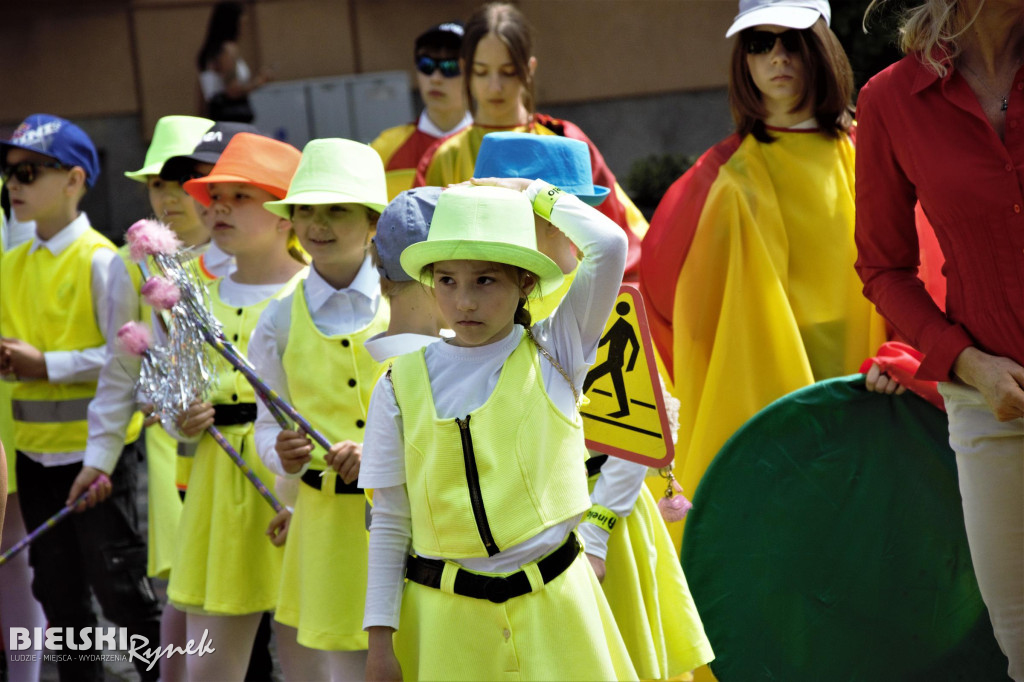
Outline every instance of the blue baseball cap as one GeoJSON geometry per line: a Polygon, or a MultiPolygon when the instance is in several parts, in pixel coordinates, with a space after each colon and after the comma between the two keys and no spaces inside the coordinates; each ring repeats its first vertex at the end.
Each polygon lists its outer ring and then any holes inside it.
{"type": "Polygon", "coordinates": [[[12,148],[19,148],[48,156],[69,167],[78,166],[86,172],[86,181],[89,187],[94,186],[100,171],[98,154],[91,140],[83,130],[69,121],[49,114],[33,114],[24,120],[15,131],[10,140],[0,143],[0,159],[5,163],[8,150],[12,148]]]}
{"type": "Polygon", "coordinates": [[[512,132],[494,132],[484,136],[477,157],[473,176],[477,178],[493,177],[498,178],[512,177],[543,180],[569,193],[573,194],[589,205],[596,206],[603,202],[610,193],[610,188],[594,185],[589,148],[585,142],[555,135],[540,135],[512,132]]]}
{"type": "Polygon", "coordinates": [[[437,202],[442,192],[442,188],[425,186],[411,189],[400,193],[390,202],[381,214],[377,224],[375,235],[372,240],[377,249],[379,264],[377,268],[380,276],[396,282],[415,280],[404,271],[400,262],[400,255],[406,247],[426,240],[437,202]]]}

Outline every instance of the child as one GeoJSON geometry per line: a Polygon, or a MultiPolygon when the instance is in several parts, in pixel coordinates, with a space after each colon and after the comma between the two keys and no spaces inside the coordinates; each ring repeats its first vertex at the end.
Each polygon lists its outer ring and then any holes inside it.
{"type": "Polygon", "coordinates": [[[408,246],[425,240],[441,188],[433,187],[421,187],[402,192],[389,203],[378,221],[376,233],[370,245],[370,255],[379,275],[381,292],[390,305],[390,317],[387,330],[368,339],[365,344],[366,349],[377,362],[382,363],[391,358],[416,350],[439,339],[441,323],[440,313],[429,289],[405,273],[400,264],[400,254],[408,246]]]}
{"type": "Polygon", "coordinates": [[[299,479],[297,498],[288,531],[276,621],[297,628],[300,645],[327,652],[333,680],[364,680],[366,637],[360,625],[366,573],[365,498],[356,484],[368,400],[380,367],[363,348],[364,341],[387,327],[388,305],[380,297],[379,278],[365,251],[387,199],[383,164],[369,146],[341,138],[310,141],[284,201],[266,203],[267,210],[290,217],[300,242],[313,259],[309,275],[292,295],[266,308],[250,343],[250,356],[259,373],[335,445],[326,453],[297,430],[282,430],[264,406],[258,406],[256,444],[267,468],[281,476],[299,479]]]}
{"type": "Polygon", "coordinates": [[[384,131],[370,144],[380,155],[385,165],[388,185],[388,199],[393,199],[398,193],[411,187],[420,158],[435,142],[464,128],[472,123],[463,92],[464,80],[459,63],[459,52],[464,31],[461,22],[445,22],[429,29],[416,38],[414,48],[417,86],[425,106],[417,122],[391,128],[384,131]]]}
{"type": "Polygon", "coordinates": [[[474,120],[472,125],[438,142],[422,156],[414,184],[441,186],[468,180],[472,175],[477,153],[484,135],[501,130],[512,130],[541,135],[557,135],[580,140],[588,145],[593,163],[594,183],[612,188],[612,193],[599,210],[617,223],[627,236],[630,244],[626,274],[627,279],[635,279],[640,253],[640,242],[648,226],[646,220],[619,185],[598,149],[582,130],[571,122],[535,112],[535,74],[538,62],[533,52],[533,31],[523,14],[515,5],[505,2],[491,2],[476,10],[466,22],[460,62],[465,73],[466,93],[474,120]]]}
{"type": "MultiPolygon", "coordinates": [[[[0,583],[0,626],[0,635],[5,651],[11,651],[11,625],[30,628],[46,626],[46,619],[41,607],[31,594],[32,572],[28,559],[28,552],[20,552],[3,566],[3,579],[0,583]]],[[[27,531],[23,521],[17,496],[17,484],[15,470],[14,426],[11,411],[11,393],[14,383],[0,379],[0,443],[6,444],[7,462],[7,498],[0,542],[0,554],[25,537],[27,531]]],[[[33,222],[20,222],[12,215],[7,192],[0,182],[0,254],[32,239],[36,229],[33,222]]],[[[29,656],[24,660],[7,659],[7,678],[13,680],[33,680],[38,678],[41,665],[41,657],[29,656]]]]}
{"type": "MultiPolygon", "coordinates": [[[[588,556],[600,580],[640,679],[674,679],[711,661],[713,656],[670,537],[651,494],[643,482],[648,469],[640,464],[595,453],[587,463],[593,506],[600,515],[586,515],[585,520],[616,516],[621,523],[601,525],[596,522],[583,522],[578,529],[588,556]]],[[[474,172],[475,177],[538,177],[576,195],[588,205],[598,205],[609,193],[609,189],[593,186],[590,159],[584,142],[553,136],[541,136],[510,132],[498,132],[484,136],[474,172]]],[[[574,277],[578,266],[571,244],[553,225],[537,216],[538,249],[557,262],[568,280],[574,277]]],[[[561,289],[539,301],[542,305],[531,309],[539,320],[547,317],[565,294],[561,289]]]]}
{"type": "MultiPolygon", "coordinates": [[[[117,461],[126,431],[130,428],[135,410],[135,387],[139,376],[140,360],[127,353],[120,352],[116,343],[109,343],[107,360],[101,371],[95,399],[89,405],[89,432],[82,469],[68,496],[73,499],[87,490],[99,475],[112,471],[117,461]]],[[[161,179],[159,174],[165,160],[172,155],[191,151],[214,122],[207,119],[185,116],[168,116],[158,120],[141,170],[124,173],[128,178],[146,184],[154,216],[167,222],[186,246],[198,245],[210,238],[200,220],[196,205],[177,183],[161,179]]],[[[148,574],[152,577],[166,577],[174,544],[174,534],[181,503],[174,489],[175,441],[159,429],[147,429],[145,438],[148,476],[148,547],[149,551],[148,574]]],[[[126,245],[111,263],[109,315],[105,323],[107,338],[113,340],[121,326],[130,321],[150,322],[151,310],[142,303],[139,292],[142,282],[140,267],[131,262],[126,245]]],[[[88,506],[102,501],[98,493],[89,494],[88,506]]]]}
{"type": "Polygon", "coordinates": [[[521,679],[637,679],[595,575],[583,558],[573,529],[590,506],[583,473],[585,454],[577,396],[619,287],[627,250],[626,238],[613,223],[571,196],[541,181],[489,180],[507,187],[457,187],[441,193],[427,240],[406,248],[400,260],[406,273],[432,284],[443,318],[454,331],[454,338],[396,359],[386,381],[379,381],[371,401],[360,485],[375,488],[365,626],[370,634],[368,679],[499,679],[511,675],[521,679]],[[552,291],[563,279],[557,264],[537,251],[532,207],[567,233],[586,257],[560,309],[531,333],[525,303],[529,295],[552,291]]]}
{"type": "MultiPolygon", "coordinates": [[[[207,638],[218,648],[215,654],[187,657],[188,679],[242,679],[262,613],[276,608],[282,552],[268,543],[262,533],[274,511],[205,430],[214,423],[263,480],[271,483],[270,474],[256,458],[253,437],[256,397],[250,384],[224,360],[218,360],[219,374],[207,402],[196,402],[179,420],[180,431],[187,437],[200,436],[179,527],[180,544],[173,560],[168,595],[177,608],[187,611],[187,637],[198,642],[208,629],[207,638]]],[[[225,335],[243,353],[261,311],[272,298],[287,295],[305,272],[302,262],[293,256],[291,224],[263,208],[263,202],[284,197],[301,153],[290,145],[250,133],[239,133],[233,137],[209,175],[184,182],[185,191],[206,207],[213,225],[213,238],[221,249],[235,256],[236,272],[209,285],[212,310],[222,324],[225,335]]],[[[277,629],[277,643],[283,669],[288,675],[296,659],[294,633],[277,629]]]]}
{"type": "MultiPolygon", "coordinates": [[[[97,377],[106,358],[105,327],[108,311],[110,262],[117,257],[112,243],[89,226],[88,218],[77,206],[99,173],[98,154],[85,132],[66,120],[42,113],[26,118],[9,141],[0,145],[5,181],[16,217],[22,221],[35,220],[37,230],[32,240],[5,253],[0,268],[0,373],[17,381],[13,394],[17,476],[20,488],[19,501],[26,526],[33,529],[69,503],[68,493],[81,467],[88,433],[85,409],[95,394],[97,377]]],[[[96,486],[109,501],[72,517],[35,541],[28,552],[34,572],[33,592],[42,605],[51,627],[83,628],[97,625],[90,601],[91,588],[108,619],[155,644],[159,639],[159,606],[145,573],[145,546],[139,534],[135,494],[138,428],[129,431],[118,462],[107,476],[97,477],[96,486]]],[[[77,651],[66,649],[58,667],[62,679],[100,679],[101,661],[81,659],[77,651]]],[[[142,679],[156,679],[157,671],[141,661],[134,662],[142,679]]]]}

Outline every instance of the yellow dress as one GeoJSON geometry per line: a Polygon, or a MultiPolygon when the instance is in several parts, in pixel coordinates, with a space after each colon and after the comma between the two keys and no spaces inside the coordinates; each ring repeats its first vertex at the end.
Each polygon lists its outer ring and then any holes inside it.
{"type": "MultiPolygon", "coordinates": [[[[643,485],[633,509],[610,533],[605,561],[606,575],[601,585],[638,676],[645,680],[673,679],[710,662],[714,656],[695,606],[677,554],[651,492],[643,485]]],[[[530,310],[537,322],[552,313],[566,293],[576,274],[575,270],[566,275],[562,286],[542,299],[532,302],[530,310]]],[[[590,478],[591,495],[598,475],[590,478]]]]}
{"type": "MultiPolygon", "coordinates": [[[[362,628],[367,580],[368,547],[366,530],[367,500],[362,491],[338,494],[334,491],[337,474],[332,469],[322,476],[320,490],[301,481],[285,547],[278,604],[274,619],[297,629],[297,640],[302,646],[323,650],[365,650],[368,645],[368,635],[362,628]]],[[[389,305],[382,299],[374,319],[364,328],[328,337],[317,329],[308,311],[302,286],[297,287],[292,299],[281,302],[291,306],[290,328],[282,362],[292,403],[332,444],[346,440],[363,441],[367,405],[380,368],[363,346],[366,339],[386,329],[389,317],[389,305]]],[[[310,470],[324,471],[323,448],[315,446],[310,470]]]]}
{"type": "MultiPolygon", "coordinates": [[[[264,533],[275,513],[272,508],[209,434],[203,433],[197,448],[178,530],[179,545],[174,557],[167,596],[181,610],[198,610],[225,615],[238,615],[271,610],[276,607],[280,583],[283,548],[273,546],[264,533]]],[[[223,325],[225,335],[244,355],[249,337],[269,299],[237,309],[224,303],[218,294],[221,279],[209,284],[212,310],[223,325]]],[[[222,358],[218,358],[218,381],[209,400],[213,405],[254,403],[256,399],[252,386],[222,358]]],[[[273,489],[274,478],[258,456],[254,440],[254,423],[217,427],[268,488],[273,489]]],[[[307,271],[303,270],[277,293],[278,297],[287,295],[307,271]]]]}

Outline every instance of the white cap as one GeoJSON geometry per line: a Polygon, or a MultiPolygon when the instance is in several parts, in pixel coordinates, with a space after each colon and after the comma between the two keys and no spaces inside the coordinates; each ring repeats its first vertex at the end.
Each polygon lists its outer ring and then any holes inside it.
{"type": "Polygon", "coordinates": [[[745,29],[760,25],[775,25],[801,30],[809,28],[822,16],[829,25],[831,16],[830,6],[828,0],[739,0],[739,12],[724,37],[728,38],[745,29]]]}

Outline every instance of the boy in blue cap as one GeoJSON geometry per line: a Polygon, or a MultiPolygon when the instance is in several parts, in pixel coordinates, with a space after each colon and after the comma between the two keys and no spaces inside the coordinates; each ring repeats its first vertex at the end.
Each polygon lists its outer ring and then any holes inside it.
{"type": "MultiPolygon", "coordinates": [[[[45,113],[28,117],[9,140],[0,144],[0,160],[14,215],[21,221],[36,221],[36,231],[31,240],[4,254],[0,266],[0,376],[16,382],[13,391],[16,470],[20,488],[19,502],[27,527],[37,527],[71,501],[68,494],[80,469],[88,432],[85,414],[106,356],[105,323],[108,311],[108,271],[116,253],[112,242],[91,227],[87,216],[78,209],[79,202],[99,174],[99,157],[89,137],[71,122],[45,113]]],[[[75,634],[98,623],[91,606],[90,587],[110,620],[147,639],[150,647],[159,644],[159,604],[146,577],[146,548],[139,532],[135,497],[138,428],[127,434],[127,444],[112,475],[99,477],[93,485],[111,498],[106,504],[83,510],[35,541],[28,552],[34,572],[32,592],[42,605],[51,627],[72,628],[75,634]]],[[[83,654],[66,645],[57,666],[61,679],[91,680],[103,678],[102,664],[91,650],[83,654]]],[[[158,669],[137,658],[134,662],[142,680],[157,679],[158,669]]]]}

